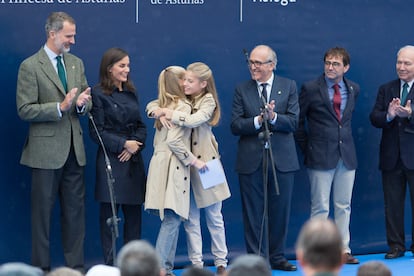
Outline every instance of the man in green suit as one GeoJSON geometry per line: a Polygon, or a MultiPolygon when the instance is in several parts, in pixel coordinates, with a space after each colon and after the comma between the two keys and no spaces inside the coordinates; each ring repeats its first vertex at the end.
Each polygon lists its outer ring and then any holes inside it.
{"type": "Polygon", "coordinates": [[[56,197],[59,197],[61,210],[61,232],[65,261],[65,265],[78,270],[84,273],[84,263],[83,248],[85,232],[85,206],[84,202],[85,190],[83,178],[83,169],[86,164],[81,125],[78,117],[88,112],[92,106],[90,92],[84,72],[84,66],[82,61],[74,55],[68,53],[71,45],[75,44],[76,27],[74,19],[64,12],[52,12],[46,21],[45,27],[47,38],[46,44],[35,54],[23,61],[19,69],[16,99],[18,115],[21,119],[30,123],[29,133],[24,146],[20,163],[32,168],[31,207],[32,247],[32,264],[46,271],[51,270],[49,246],[51,214],[56,197]]]}

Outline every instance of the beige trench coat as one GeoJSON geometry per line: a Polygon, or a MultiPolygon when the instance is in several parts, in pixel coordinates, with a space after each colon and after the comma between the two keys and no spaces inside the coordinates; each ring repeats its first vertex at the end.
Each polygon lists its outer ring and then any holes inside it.
{"type": "MultiPolygon", "coordinates": [[[[180,126],[184,126],[193,129],[191,145],[191,152],[198,158],[205,162],[215,159],[220,157],[218,150],[218,144],[212,131],[211,127],[208,123],[213,113],[216,106],[214,99],[210,92],[196,98],[193,107],[192,114],[185,113],[177,110],[173,111],[172,122],[180,126]]],[[[231,196],[228,184],[227,182],[217,185],[208,189],[203,189],[197,169],[197,168],[191,166],[191,185],[195,198],[196,203],[198,208],[204,208],[218,202],[225,200],[231,196]]]]}
{"type": "MultiPolygon", "coordinates": [[[[156,129],[153,144],[154,148],[154,152],[149,165],[146,189],[145,205],[145,210],[159,214],[161,220],[164,220],[164,209],[171,209],[178,215],[184,219],[188,219],[190,200],[190,163],[195,160],[195,156],[190,152],[190,143],[191,129],[177,126],[169,130],[163,127],[161,130],[156,129]]],[[[175,109],[185,114],[190,114],[191,110],[190,104],[180,101],[175,109]]]]}

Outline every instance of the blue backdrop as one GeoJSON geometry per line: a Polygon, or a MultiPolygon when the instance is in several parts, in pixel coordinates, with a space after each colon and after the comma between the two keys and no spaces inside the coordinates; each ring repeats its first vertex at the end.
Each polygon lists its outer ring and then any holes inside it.
{"type": "MultiPolygon", "coordinates": [[[[361,92],[354,115],[353,127],[359,161],[352,205],[351,230],[351,246],[354,254],[386,252],[382,189],[378,168],[378,148],[380,131],[371,126],[368,119],[379,85],[396,77],[395,68],[396,51],[403,45],[412,44],[412,13],[414,2],[404,0],[165,0],[0,0],[0,61],[0,82],[3,93],[0,121],[3,129],[0,141],[3,146],[0,161],[1,190],[0,263],[11,261],[30,262],[30,170],[18,164],[28,125],[17,117],[15,103],[16,79],[20,61],[36,52],[45,42],[44,22],[50,12],[61,10],[70,13],[77,22],[76,44],[71,51],[84,60],[89,85],[96,84],[100,59],[106,49],[115,46],[122,47],[130,53],[132,71],[131,76],[137,86],[142,108],[157,95],[157,80],[159,72],[168,65],[185,65],[197,61],[206,62],[213,70],[223,111],[221,123],[214,129],[233,196],[223,204],[230,257],[244,252],[244,248],[238,180],[234,170],[237,137],[232,136],[229,126],[233,91],[236,84],[250,77],[245,62],[243,49],[251,50],[256,44],[268,44],[277,51],[279,61],[276,73],[297,81],[298,87],[305,81],[318,77],[323,71],[322,59],[326,49],[337,45],[347,48],[351,55],[351,67],[347,76],[361,85],[361,92]]],[[[85,134],[88,163],[86,171],[87,230],[85,248],[86,263],[91,265],[102,261],[98,227],[98,205],[93,198],[95,166],[94,162],[96,147],[85,134]]],[[[294,243],[300,227],[309,215],[309,185],[303,167],[297,174],[287,246],[287,255],[294,259],[294,243]]],[[[63,264],[57,203],[52,228],[52,257],[54,265],[63,264]]],[[[157,217],[144,214],[143,238],[155,243],[160,221],[157,217]]],[[[149,134],[144,155],[147,165],[152,153],[153,121],[146,119],[149,134]]],[[[185,237],[181,234],[177,254],[179,262],[187,262],[186,255],[185,237]]],[[[204,230],[206,254],[210,249],[208,232],[204,230]]],[[[82,122],[86,131],[87,117],[82,122]]],[[[407,235],[407,242],[411,242],[411,237],[407,235]]],[[[408,222],[411,214],[406,212],[408,222]]],[[[411,224],[407,222],[407,231],[411,224]]]]}

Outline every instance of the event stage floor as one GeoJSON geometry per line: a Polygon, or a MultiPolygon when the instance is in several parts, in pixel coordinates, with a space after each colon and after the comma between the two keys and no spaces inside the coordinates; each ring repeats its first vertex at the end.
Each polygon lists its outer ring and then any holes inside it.
{"type": "MultiPolygon", "coordinates": [[[[397,259],[389,260],[384,259],[384,254],[380,254],[360,255],[356,256],[360,261],[360,265],[346,265],[343,266],[339,276],[355,276],[357,272],[359,266],[364,263],[368,261],[374,261],[372,260],[380,261],[386,264],[392,271],[392,275],[397,276],[409,276],[414,275],[414,261],[413,254],[407,250],[405,256],[397,259]]],[[[299,266],[298,271],[294,272],[288,272],[273,270],[272,272],[272,276],[301,276],[303,275],[299,266]]],[[[180,276],[183,270],[175,270],[174,272],[176,276],[180,276]]],[[[213,267],[207,269],[215,270],[215,268],[213,267]]],[[[296,261],[290,261],[295,264],[296,264],[296,261]]]]}

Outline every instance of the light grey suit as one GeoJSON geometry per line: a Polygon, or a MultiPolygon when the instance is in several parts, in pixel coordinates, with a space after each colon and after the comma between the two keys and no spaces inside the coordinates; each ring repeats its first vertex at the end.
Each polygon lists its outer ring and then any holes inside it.
{"type": "MultiPolygon", "coordinates": [[[[58,104],[64,100],[66,93],[55,69],[43,47],[37,53],[23,61],[19,69],[16,99],[18,114],[22,120],[30,122],[29,134],[24,145],[20,163],[32,168],[32,191],[31,195],[32,235],[32,264],[46,270],[50,269],[49,235],[50,229],[50,217],[55,199],[59,195],[61,202],[61,221],[63,245],[66,265],[83,271],[83,247],[85,227],[84,216],[84,200],[85,190],[83,180],[83,167],[86,163],[82,132],[76,108],[76,97],[70,110],[59,115],[58,104]]],[[[78,87],[78,95],[88,87],[87,81],[85,76],[83,62],[73,54],[64,53],[63,58],[66,69],[68,92],[74,87],[78,87]]],[[[89,111],[91,107],[90,101],[82,113],[89,111]]]]}

